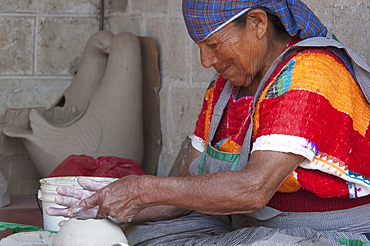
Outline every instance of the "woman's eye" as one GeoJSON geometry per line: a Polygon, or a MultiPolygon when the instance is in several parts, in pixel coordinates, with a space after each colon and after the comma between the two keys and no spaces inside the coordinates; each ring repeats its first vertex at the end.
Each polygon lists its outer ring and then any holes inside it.
{"type": "Polygon", "coordinates": [[[217,44],[215,43],[210,43],[212,44],[208,44],[207,46],[212,49],[216,49],[217,48],[217,44]]]}

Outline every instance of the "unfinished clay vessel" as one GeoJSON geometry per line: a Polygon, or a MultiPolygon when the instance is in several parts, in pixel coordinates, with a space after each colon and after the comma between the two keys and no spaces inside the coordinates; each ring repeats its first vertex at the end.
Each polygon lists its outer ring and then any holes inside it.
{"type": "MultiPolygon", "coordinates": [[[[42,177],[48,176],[55,167],[72,154],[78,155],[82,154],[91,156],[95,158],[101,156],[113,156],[131,159],[141,163],[143,156],[142,88],[142,75],[140,43],[138,37],[130,33],[121,33],[114,36],[110,46],[107,64],[101,82],[92,82],[97,87],[94,91],[89,89],[84,85],[70,86],[83,94],[86,89],[92,95],[88,101],[84,96],[76,94],[72,89],[67,90],[64,96],[66,105],[75,104],[78,117],[68,121],[68,124],[57,124],[50,122],[47,117],[36,109],[31,110],[29,116],[31,131],[12,127],[7,127],[3,129],[4,134],[11,137],[21,138],[32,160],[42,177]],[[79,96],[84,97],[84,100],[79,100],[79,96]]],[[[83,73],[79,76],[85,76],[86,84],[91,78],[83,73]]],[[[102,71],[96,71],[97,75],[102,71]]]]}
{"type": "Polygon", "coordinates": [[[120,227],[108,219],[93,219],[81,220],[72,218],[65,223],[61,228],[55,237],[52,243],[52,246],[111,246],[114,244],[128,245],[127,240],[123,232],[120,227]]]}

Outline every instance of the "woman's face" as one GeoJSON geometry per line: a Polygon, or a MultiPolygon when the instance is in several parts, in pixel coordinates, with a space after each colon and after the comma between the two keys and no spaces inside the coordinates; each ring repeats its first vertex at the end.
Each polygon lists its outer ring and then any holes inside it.
{"type": "Polygon", "coordinates": [[[200,50],[201,62],[204,67],[208,68],[212,67],[224,78],[229,80],[234,85],[248,87],[258,79],[261,74],[263,74],[266,66],[266,61],[267,47],[265,39],[261,38],[260,32],[257,26],[257,22],[250,21],[250,24],[247,20],[247,25],[243,28],[238,27],[233,23],[231,23],[221,29],[202,42],[198,43],[200,50]]]}

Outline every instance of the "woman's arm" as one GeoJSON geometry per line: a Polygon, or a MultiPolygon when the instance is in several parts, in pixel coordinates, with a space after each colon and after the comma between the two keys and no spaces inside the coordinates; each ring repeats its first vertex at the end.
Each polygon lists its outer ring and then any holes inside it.
{"type": "Polygon", "coordinates": [[[176,177],[130,176],[119,180],[105,187],[70,210],[70,214],[99,205],[99,214],[106,216],[111,216],[123,221],[131,221],[141,211],[145,208],[163,205],[171,206],[213,214],[226,214],[247,213],[255,211],[264,207],[268,202],[280,185],[297,166],[302,162],[304,158],[300,156],[292,154],[269,151],[256,151],[252,153],[250,160],[244,169],[240,171],[224,171],[212,174],[194,176],[176,177]]]}
{"type": "Polygon", "coordinates": [[[169,204],[201,212],[213,214],[224,214],[247,213],[256,211],[264,207],[274,194],[281,184],[304,159],[303,157],[297,155],[271,151],[255,151],[251,156],[250,160],[244,169],[240,171],[225,171],[211,174],[180,178],[151,179],[147,180],[154,189],[160,192],[151,195],[149,194],[143,196],[143,203],[147,205],[156,204],[169,204]]]}
{"type": "MultiPolygon", "coordinates": [[[[179,207],[173,206],[164,205],[161,205],[157,206],[147,207],[140,211],[132,220],[133,223],[140,223],[150,221],[154,221],[171,219],[177,217],[184,215],[190,212],[191,210],[179,207]]],[[[193,148],[192,147],[190,155],[185,168],[180,175],[180,177],[184,177],[189,176],[189,174],[188,170],[190,165],[193,160],[201,154],[201,153],[193,148]]]]}

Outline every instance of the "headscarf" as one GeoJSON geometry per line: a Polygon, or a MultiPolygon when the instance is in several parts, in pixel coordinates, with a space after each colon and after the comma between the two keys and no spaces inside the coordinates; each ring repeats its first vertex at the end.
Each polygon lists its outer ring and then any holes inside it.
{"type": "Polygon", "coordinates": [[[195,42],[199,42],[203,41],[215,32],[219,30],[226,25],[251,9],[259,7],[264,7],[268,9],[280,19],[287,32],[292,36],[298,35],[301,39],[306,39],[312,37],[321,37],[326,35],[327,31],[325,27],[317,17],[304,3],[299,0],[183,0],[182,5],[185,22],[190,36],[195,42]]]}

